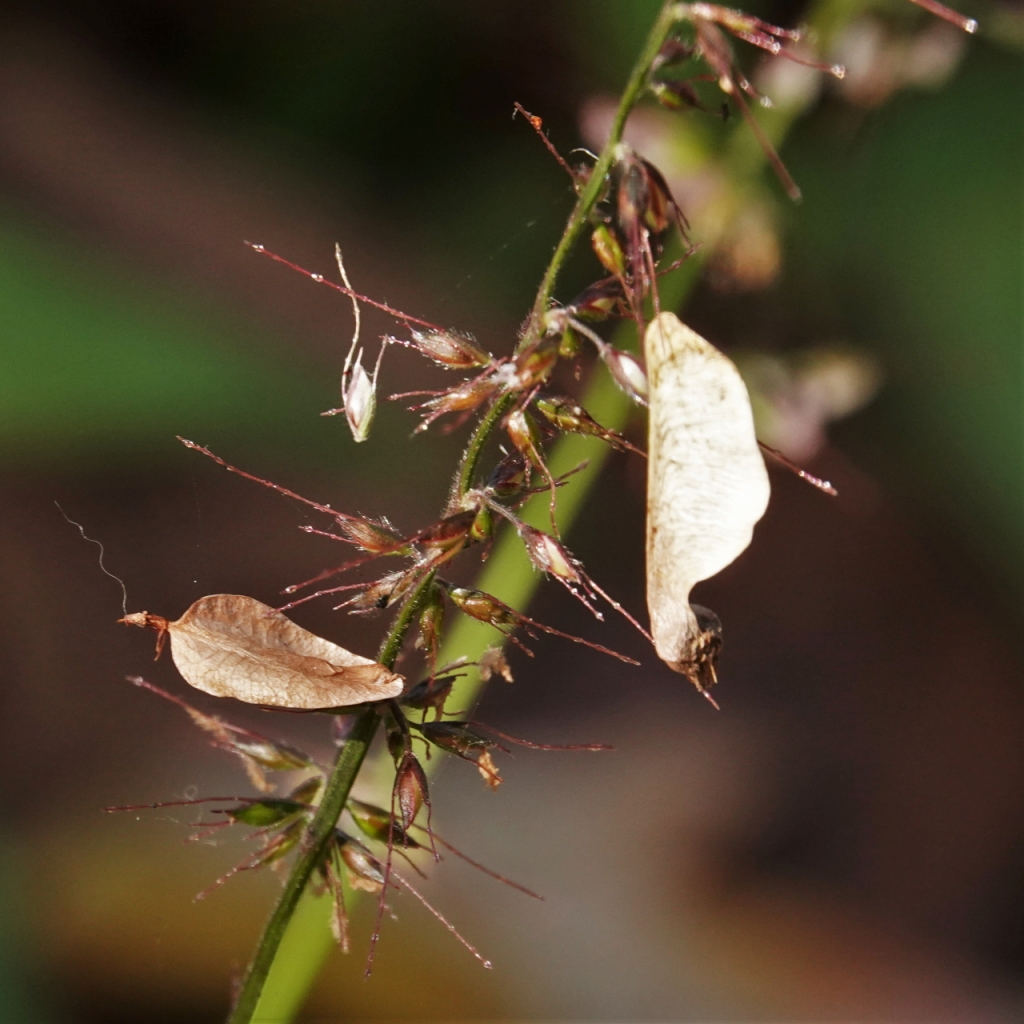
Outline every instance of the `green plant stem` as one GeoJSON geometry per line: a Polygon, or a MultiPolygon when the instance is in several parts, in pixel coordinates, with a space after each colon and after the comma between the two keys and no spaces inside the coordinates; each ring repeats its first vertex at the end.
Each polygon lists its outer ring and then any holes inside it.
{"type": "Polygon", "coordinates": [[[403,604],[379,650],[378,661],[389,669],[393,669],[408,631],[417,613],[425,600],[435,576],[435,572],[430,571],[420,582],[410,596],[403,604]]]}
{"type": "MultiPolygon", "coordinates": [[[[571,213],[540,284],[531,315],[531,325],[516,350],[521,351],[544,333],[544,320],[557,278],[601,194],[605,179],[615,159],[628,116],[640,97],[653,61],[676,21],[673,3],[667,2],[651,30],[626,84],[616,111],[608,138],[571,213]]],[[[472,486],[475,469],[484,445],[498,421],[512,403],[514,396],[510,392],[496,401],[476,429],[463,457],[458,480],[458,497],[464,495],[472,486]]]]}
{"type": "MultiPolygon", "coordinates": [[[[248,1024],[257,1008],[261,994],[290,921],[311,876],[320,863],[379,724],[380,718],[374,706],[356,715],[352,730],[338,756],[317,809],[304,837],[301,851],[292,866],[279,899],[264,929],[229,1019],[229,1024],[248,1024]]],[[[403,605],[380,649],[378,660],[388,668],[393,668],[409,628],[433,583],[434,573],[429,572],[403,605]]]]}
{"type": "Polygon", "coordinates": [[[304,838],[302,849],[293,864],[281,894],[265,927],[229,1018],[229,1024],[247,1024],[252,1020],[265,982],[272,966],[283,936],[309,880],[321,860],[346,800],[353,780],[362,764],[376,731],[379,719],[375,709],[371,708],[357,716],[353,729],[340,753],[316,813],[304,838]]]}
{"type": "Polygon", "coordinates": [[[485,444],[497,423],[512,404],[514,396],[511,392],[498,398],[478,424],[463,455],[453,489],[452,500],[456,503],[471,489],[477,466],[485,444]]]}

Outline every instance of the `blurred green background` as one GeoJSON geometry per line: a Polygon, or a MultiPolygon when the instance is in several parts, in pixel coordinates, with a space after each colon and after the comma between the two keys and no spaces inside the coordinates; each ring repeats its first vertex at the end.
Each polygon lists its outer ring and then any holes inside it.
{"type": "MultiPolygon", "coordinates": [[[[658,4],[640,0],[537,2],[92,3],[8,3],[0,14],[0,415],[4,715],[0,751],[8,787],[0,877],[0,1021],[217,1021],[274,893],[273,877],[243,878],[201,905],[189,898],[244,853],[238,840],[182,847],[188,816],[101,817],[104,805],[246,789],[237,767],[190,733],[183,716],[119,682],[129,672],[177,687],[170,664],[150,665],[149,643],[116,627],[121,593],[53,502],[106,546],[106,565],[126,580],[130,606],[174,617],[204,592],[240,592],[266,600],[337,556],[296,530],[302,510],[228,476],[175,443],[178,433],[302,493],[415,530],[435,514],[464,435],[408,437],[413,417],[384,401],[370,443],[356,447],[331,408],[350,327],[348,303],[242,246],[249,239],[327,275],[339,240],[356,288],[424,318],[472,331],[495,352],[509,351],[572,199],[571,188],[511,105],[540,114],[558,147],[595,146],[593,112],[620,87],[658,4]]],[[[837,503],[777,475],[772,508],[749,553],[705,590],[727,626],[720,716],[650,661],[638,676],[549,642],[483,705],[487,720],[543,741],[613,741],[619,750],[597,766],[557,755],[518,756],[495,796],[452,764],[438,778],[437,812],[445,835],[548,896],[536,907],[444,863],[431,894],[498,965],[484,976],[437,925],[406,906],[385,928],[376,975],[362,983],[363,920],[351,958],[333,958],[311,1001],[308,1019],[1005,1020],[1019,1015],[1024,968],[1024,704],[1021,699],[1024,512],[1021,193],[1024,134],[1020,8],[973,6],[983,29],[961,47],[913,6],[893,2],[860,13],[843,52],[863,73],[822,89],[782,154],[806,198],[790,207],[767,172],[756,196],[770,272],[750,277],[715,258],[684,315],[727,352],[791,363],[813,348],[842,344],[883,381],[876,398],[807,454],[811,467],[841,487],[837,503]]],[[[617,455],[570,541],[594,575],[634,608],[642,608],[643,468],[617,455]]],[[[703,203],[688,162],[699,143],[714,154],[731,126],[694,112],[637,131],[677,159],[680,203],[703,203]]],[[[636,644],[614,624],[600,629],[548,587],[534,614],[622,649],[636,644]]],[[[368,654],[382,626],[307,607],[302,624],[368,654]]],[[[229,717],[328,753],[330,740],[317,723],[242,709],[229,717]]],[[[441,375],[400,351],[383,364],[386,392],[433,386],[441,375]]],[[[562,300],[597,273],[585,253],[568,268],[562,300]]],[[[757,11],[786,25],[800,20],[799,6],[780,2],[757,11]]],[[[370,316],[366,338],[394,329],[385,317],[370,316]]]]}

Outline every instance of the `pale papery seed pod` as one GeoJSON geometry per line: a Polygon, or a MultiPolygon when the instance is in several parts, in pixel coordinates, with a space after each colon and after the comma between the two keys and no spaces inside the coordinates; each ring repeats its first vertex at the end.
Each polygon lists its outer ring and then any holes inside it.
{"type": "Polygon", "coordinates": [[[733,362],[670,313],[663,313],[650,323],[645,336],[645,351],[651,376],[647,524],[647,597],[656,652],[669,666],[687,676],[703,692],[715,679],[715,663],[721,642],[721,627],[713,613],[689,605],[691,587],[729,565],[750,543],[753,528],[766,509],[770,493],[768,477],[756,439],[748,392],[733,362]]]}

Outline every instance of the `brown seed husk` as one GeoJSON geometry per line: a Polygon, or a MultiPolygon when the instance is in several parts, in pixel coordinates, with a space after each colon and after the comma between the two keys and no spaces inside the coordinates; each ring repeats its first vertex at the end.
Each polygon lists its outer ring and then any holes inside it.
{"type": "Polygon", "coordinates": [[[195,602],[178,621],[167,623],[174,663],[188,684],[211,694],[256,704],[310,710],[351,705],[397,697],[403,690],[403,679],[382,665],[353,653],[296,625],[280,612],[248,596],[222,594],[206,596],[195,602]]]}
{"type": "Polygon", "coordinates": [[[714,679],[714,660],[720,640],[700,624],[688,600],[692,587],[730,564],[750,543],[753,527],[765,511],[769,497],[769,479],[757,444],[748,392],[733,362],[670,313],[662,313],[650,323],[645,336],[645,351],[650,387],[647,540],[647,595],[654,642],[659,657],[704,690],[714,679]]]}

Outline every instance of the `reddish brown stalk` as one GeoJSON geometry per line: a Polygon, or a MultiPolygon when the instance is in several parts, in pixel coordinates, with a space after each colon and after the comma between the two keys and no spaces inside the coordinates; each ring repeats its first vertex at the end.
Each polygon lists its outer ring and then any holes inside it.
{"type": "Polygon", "coordinates": [[[126,676],[125,679],[134,685],[148,690],[177,705],[187,712],[191,712],[194,708],[181,698],[168,692],[139,676],[126,676]]]}
{"type": "Polygon", "coordinates": [[[199,821],[187,823],[190,828],[195,828],[202,829],[202,831],[194,833],[188,836],[183,842],[201,842],[205,840],[214,833],[223,828],[229,827],[236,823],[232,821],[226,821],[214,823],[199,821]]]}
{"type": "Polygon", "coordinates": [[[601,588],[588,576],[586,579],[587,584],[610,605],[632,624],[649,642],[653,644],[653,639],[651,635],[619,602],[614,599],[601,588]]]}
{"type": "Polygon", "coordinates": [[[230,869],[208,886],[193,897],[193,902],[201,901],[236,875],[245,871],[258,869],[262,864],[258,853],[252,855],[230,869]]]}
{"type": "MultiPolygon", "coordinates": [[[[412,860],[407,851],[399,847],[395,847],[394,853],[402,858],[411,869],[423,880],[426,880],[430,877],[412,860]]],[[[440,860],[439,854],[434,860],[440,860]]],[[[425,847],[418,847],[421,849],[428,849],[425,847]]]]}
{"type": "Polygon", "coordinates": [[[219,726],[232,733],[258,741],[279,746],[282,745],[259,733],[229,723],[214,715],[207,715],[203,712],[199,712],[191,705],[183,699],[151,683],[139,676],[126,676],[125,680],[137,686],[146,689],[167,700],[179,706],[191,716],[197,713],[202,715],[206,718],[215,720],[219,726]]]}
{"type": "MultiPolygon", "coordinates": [[[[394,552],[376,552],[352,560],[332,569],[324,570],[309,580],[286,587],[281,593],[288,594],[294,593],[301,589],[372,561],[384,554],[394,552]]],[[[322,590],[282,606],[276,610],[283,611],[318,597],[334,593],[347,588],[347,586],[322,590]]],[[[343,539],[332,534],[325,535],[339,540],[343,539]]],[[[315,532],[311,530],[307,532],[315,532]]]]}
{"type": "MultiPolygon", "coordinates": [[[[353,585],[346,585],[320,590],[296,599],[279,607],[275,610],[283,612],[304,604],[321,597],[347,591],[359,586],[372,586],[372,582],[353,585]]],[[[371,561],[374,556],[368,556],[335,570],[325,573],[325,575],[333,575],[346,569],[371,561]]],[[[300,584],[288,589],[284,592],[290,592],[308,584],[300,584]]]]}
{"type": "MultiPolygon", "coordinates": [[[[743,17],[749,24],[761,30],[768,35],[786,39],[796,42],[803,40],[803,32],[798,29],[788,29],[772,24],[752,15],[744,14],[743,17]]],[[[735,31],[733,28],[729,31],[735,31]]]]}
{"type": "Polygon", "coordinates": [[[769,139],[750,109],[740,90],[736,86],[735,81],[730,78],[731,94],[744,118],[754,134],[766,157],[786,191],[789,198],[795,202],[799,202],[802,198],[802,193],[769,139]]]}
{"type": "MultiPolygon", "coordinates": [[[[390,816],[391,827],[389,826],[386,847],[386,857],[383,869],[383,879],[379,896],[377,912],[374,926],[369,945],[366,966],[364,972],[364,978],[368,979],[371,975],[375,954],[376,947],[379,937],[386,905],[387,890],[391,880],[394,848],[394,831],[395,793],[392,789],[390,816]]],[[[407,738],[406,743],[411,747],[411,743],[407,738]]]]}
{"type": "Polygon", "coordinates": [[[816,488],[832,496],[838,496],[838,490],[828,481],[811,474],[789,459],[778,450],[758,441],[760,448],[787,469],[816,488]]]}
{"type": "MultiPolygon", "coordinates": [[[[289,594],[369,562],[384,555],[401,553],[417,544],[435,548],[433,552],[425,557],[420,564],[424,571],[436,568],[461,551],[468,535],[470,522],[462,524],[461,517],[467,513],[456,513],[388,546],[383,547],[365,556],[351,560],[339,566],[322,571],[306,581],[288,586],[281,593],[289,594]],[[439,530],[451,529],[442,539],[437,535],[439,530]]],[[[276,610],[283,611],[318,597],[337,592],[348,587],[326,589],[289,603],[276,610]]],[[[306,525],[301,530],[339,540],[345,539],[335,534],[306,525]]]]}
{"type": "Polygon", "coordinates": [[[327,279],[322,275],[308,270],[268,250],[261,244],[246,242],[245,244],[258,253],[286,266],[316,282],[382,311],[407,324],[415,324],[439,331],[445,330],[438,325],[404,313],[384,303],[379,302],[327,279]]]}
{"type": "MultiPolygon", "coordinates": [[[[545,493],[549,490],[548,486],[525,488],[521,493],[513,499],[507,499],[518,506],[525,502],[531,496],[535,494],[545,493]]],[[[557,487],[562,487],[574,475],[587,468],[589,464],[589,460],[583,460],[572,469],[554,479],[557,487]]],[[[640,454],[646,455],[646,453],[640,452],[640,454]]]]}
{"type": "Polygon", "coordinates": [[[260,798],[233,796],[209,797],[182,800],[163,801],[134,805],[110,806],[102,808],[102,812],[126,812],[175,806],[193,806],[199,804],[217,802],[228,802],[251,803],[259,802],[260,798]]]}
{"type": "MultiPolygon", "coordinates": [[[[324,537],[352,545],[353,541],[348,538],[326,530],[322,530],[306,524],[297,527],[303,532],[324,537]]],[[[378,557],[382,554],[387,554],[392,552],[385,551],[383,552],[373,552],[374,557],[378,557]]],[[[301,584],[296,586],[303,586],[301,584]]]]}
{"type": "MultiPolygon", "coordinates": [[[[750,83],[736,71],[728,41],[719,27],[703,17],[695,17],[694,25],[704,59],[716,74],[722,91],[733,97],[740,112],[754,134],[766,157],[792,200],[799,201],[802,195],[772,144],[751,111],[742,94],[743,90],[756,95],[750,83]]],[[[718,12],[722,9],[709,7],[710,17],[718,21],[718,12]]]]}
{"type": "Polygon", "coordinates": [[[205,447],[182,437],[177,435],[178,440],[186,447],[207,456],[230,472],[275,491],[283,495],[297,500],[317,510],[339,519],[361,521],[361,517],[349,515],[334,509],[329,505],[325,505],[306,498],[287,488],[244,471],[228,463],[205,447]]]}
{"type": "Polygon", "coordinates": [[[967,33],[972,34],[977,31],[978,24],[975,19],[967,17],[935,0],[910,0],[914,3],[940,18],[954,25],[967,33]]]}
{"type": "MultiPolygon", "coordinates": [[[[641,665],[639,661],[596,643],[587,640],[561,631],[538,622],[525,616],[520,616],[520,622],[525,626],[535,628],[552,635],[558,636],[589,647],[601,653],[609,655],[625,663],[633,665],[641,665]]],[[[646,632],[636,623],[641,632],[646,632]]]]}
{"type": "Polygon", "coordinates": [[[549,152],[575,183],[578,178],[572,168],[557,150],[543,130],[543,120],[539,117],[528,112],[519,102],[514,102],[514,109],[524,117],[537,134],[549,152]]]}
{"type": "Polygon", "coordinates": [[[245,871],[258,869],[268,863],[270,856],[274,851],[270,846],[258,851],[230,869],[194,897],[192,902],[197,902],[205,898],[236,875],[245,871]]]}
{"type": "Polygon", "coordinates": [[[443,915],[427,901],[425,897],[404,878],[396,872],[392,872],[395,879],[420,901],[424,906],[485,968],[489,969],[493,966],[491,962],[483,957],[475,947],[469,943],[443,915]]]}
{"type": "Polygon", "coordinates": [[[729,29],[734,36],[775,56],[787,59],[794,63],[841,78],[845,77],[846,71],[844,66],[814,60],[804,56],[793,50],[785,48],[777,39],[766,33],[748,32],[737,28],[729,29]]]}
{"type": "MultiPolygon", "coordinates": [[[[387,400],[392,401],[402,400],[407,398],[414,397],[431,396],[436,397],[442,395],[447,394],[449,389],[443,390],[417,390],[400,393],[396,393],[386,396],[387,400]]],[[[422,405],[410,407],[412,411],[423,407],[422,405]]]]}
{"type": "MultiPolygon", "coordinates": [[[[333,588],[334,592],[341,592],[353,590],[361,588],[366,588],[373,585],[375,581],[362,581],[333,588]]],[[[291,605],[287,605],[277,610],[283,610],[292,607],[291,605]]],[[[325,534],[328,536],[335,536],[330,534],[325,534]]],[[[332,610],[338,610],[336,608],[332,610]]]]}
{"type": "Polygon", "coordinates": [[[514,645],[525,654],[529,657],[534,658],[535,656],[534,652],[515,636],[513,631],[515,626],[506,629],[496,625],[495,627],[514,645]]]}
{"type": "MultiPolygon", "coordinates": [[[[531,545],[529,537],[538,537],[543,539],[545,535],[524,523],[508,510],[497,503],[491,502],[489,506],[513,523],[525,543],[529,557],[538,568],[551,575],[585,606],[600,621],[604,621],[604,615],[594,607],[588,599],[596,595],[602,598],[625,618],[653,645],[653,640],[650,634],[623,606],[604,591],[584,572],[582,567],[559,542],[548,536],[547,541],[557,546],[559,563],[556,567],[549,552],[540,554],[537,547],[531,545]]],[[[639,664],[631,659],[606,649],[598,648],[624,661],[639,664]]],[[[562,634],[589,646],[596,646],[585,640],[562,634]]],[[[521,615],[519,621],[532,622],[521,615]]],[[[537,623],[538,628],[554,631],[537,623]]]]}
{"type": "MultiPolygon", "coordinates": [[[[533,898],[543,901],[544,897],[522,885],[496,872],[471,858],[453,845],[441,837],[435,832],[431,831],[430,835],[435,841],[451,853],[490,877],[519,891],[533,898]]],[[[412,826],[422,831],[427,831],[423,826],[416,825],[412,826]]]]}
{"type": "Polygon", "coordinates": [[[464,723],[484,730],[494,734],[509,742],[532,749],[554,751],[610,751],[616,749],[612,746],[605,744],[581,744],[559,745],[536,743],[509,735],[489,725],[476,721],[471,720],[464,723]]]}

